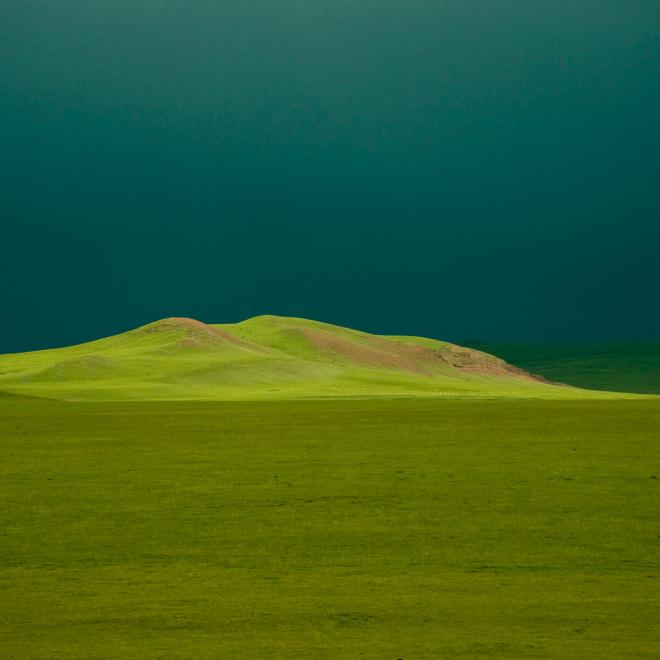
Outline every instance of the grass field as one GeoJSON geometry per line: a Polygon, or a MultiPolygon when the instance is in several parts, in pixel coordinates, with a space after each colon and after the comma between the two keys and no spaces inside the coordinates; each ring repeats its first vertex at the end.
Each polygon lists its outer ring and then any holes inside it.
{"type": "Polygon", "coordinates": [[[4,396],[0,398],[0,499],[0,657],[6,660],[144,658],[392,658],[658,658],[660,654],[660,400],[383,400],[192,403],[71,403],[4,396]]]}
{"type": "Polygon", "coordinates": [[[524,369],[552,380],[570,384],[578,387],[614,391],[660,394],[660,342],[568,344],[505,344],[474,342],[467,345],[494,354],[524,369]]]}

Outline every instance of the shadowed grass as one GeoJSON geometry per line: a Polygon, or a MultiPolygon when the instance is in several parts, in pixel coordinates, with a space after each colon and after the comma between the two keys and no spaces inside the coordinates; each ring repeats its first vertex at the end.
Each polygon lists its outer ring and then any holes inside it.
{"type": "Polygon", "coordinates": [[[656,394],[660,394],[660,342],[584,344],[501,344],[474,342],[467,345],[496,355],[531,372],[544,376],[551,380],[567,383],[578,387],[603,390],[656,394]]]}

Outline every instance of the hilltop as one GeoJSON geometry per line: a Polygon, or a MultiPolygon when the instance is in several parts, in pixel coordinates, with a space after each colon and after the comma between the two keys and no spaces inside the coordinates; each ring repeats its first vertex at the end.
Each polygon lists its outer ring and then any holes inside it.
{"type": "Polygon", "coordinates": [[[482,396],[555,397],[589,396],[589,393],[546,381],[485,352],[423,337],[381,336],[311,320],[273,316],[259,316],[234,324],[208,324],[189,318],[167,318],[118,335],[71,347],[0,356],[0,391],[71,400],[153,400],[194,399],[202,400],[321,397],[478,395],[482,396]]]}

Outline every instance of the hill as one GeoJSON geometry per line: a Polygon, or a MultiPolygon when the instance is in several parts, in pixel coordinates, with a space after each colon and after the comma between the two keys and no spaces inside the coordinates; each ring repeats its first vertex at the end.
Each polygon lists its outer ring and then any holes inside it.
{"type": "Polygon", "coordinates": [[[485,352],[426,338],[380,336],[319,322],[302,319],[260,315],[239,323],[211,325],[187,318],[167,318],[115,336],[71,347],[0,356],[0,391],[72,400],[193,399],[197,400],[364,396],[420,396],[455,395],[561,397],[590,396],[586,392],[551,384],[485,352]]]}
{"type": "Polygon", "coordinates": [[[652,394],[660,394],[660,342],[584,344],[549,344],[537,345],[509,343],[505,344],[469,342],[467,346],[494,354],[535,374],[539,374],[551,380],[591,389],[652,394]]]}

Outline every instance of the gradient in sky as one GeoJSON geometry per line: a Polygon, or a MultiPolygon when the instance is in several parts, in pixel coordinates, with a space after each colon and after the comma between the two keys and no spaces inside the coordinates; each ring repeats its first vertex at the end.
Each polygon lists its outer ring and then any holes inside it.
{"type": "Polygon", "coordinates": [[[660,338],[660,4],[655,0],[359,0],[23,0],[0,4],[0,133],[2,137],[0,216],[0,353],[56,346],[112,334],[168,315],[191,316],[210,322],[230,322],[261,313],[303,316],[383,333],[417,334],[456,340],[614,340],[660,338]]]}

